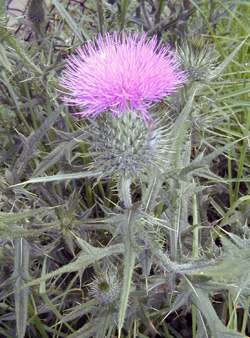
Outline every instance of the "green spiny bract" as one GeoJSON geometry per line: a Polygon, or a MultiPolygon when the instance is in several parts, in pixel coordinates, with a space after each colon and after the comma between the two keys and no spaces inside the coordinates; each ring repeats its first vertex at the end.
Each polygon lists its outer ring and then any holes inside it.
{"type": "Polygon", "coordinates": [[[209,81],[210,75],[214,69],[219,55],[213,47],[205,43],[204,39],[200,37],[194,37],[194,38],[184,43],[182,47],[178,49],[179,57],[181,60],[183,69],[187,70],[189,74],[189,77],[191,80],[205,82],[209,81]]]}
{"type": "Polygon", "coordinates": [[[116,177],[120,175],[133,181],[138,178],[142,179],[144,174],[148,174],[153,166],[157,166],[161,171],[166,166],[165,159],[171,140],[169,137],[170,124],[164,116],[155,115],[153,120],[149,121],[147,125],[143,119],[133,116],[130,112],[126,111],[123,117],[112,117],[112,113],[101,114],[93,121],[91,120],[87,130],[88,137],[90,140],[90,154],[95,158],[90,167],[103,171],[103,177],[116,177]]]}
{"type": "Polygon", "coordinates": [[[173,120],[174,120],[178,117],[185,105],[188,100],[188,99],[192,93],[192,86],[190,89],[190,86],[185,86],[181,88],[180,88],[178,92],[173,93],[170,97],[166,97],[164,100],[164,104],[166,104],[169,106],[170,110],[170,115],[173,120]]]}

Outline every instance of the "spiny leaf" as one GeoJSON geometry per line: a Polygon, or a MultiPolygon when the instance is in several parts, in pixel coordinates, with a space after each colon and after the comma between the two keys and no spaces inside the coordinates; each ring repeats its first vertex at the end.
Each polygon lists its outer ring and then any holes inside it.
{"type": "Polygon", "coordinates": [[[15,250],[14,255],[14,265],[13,276],[20,276],[22,280],[26,282],[30,280],[31,279],[29,275],[29,246],[28,242],[24,239],[21,238],[14,241],[14,246],[15,250]]]}
{"type": "MultiPolygon", "coordinates": [[[[31,150],[37,148],[45,133],[53,126],[56,121],[58,117],[61,113],[65,105],[63,104],[56,109],[54,111],[51,115],[47,117],[47,118],[38,129],[32,136],[29,140],[29,147],[31,150]]],[[[29,155],[29,153],[25,155],[29,155]]]]}
{"type": "Polygon", "coordinates": [[[182,169],[179,174],[182,177],[186,177],[194,171],[194,170],[206,167],[207,165],[211,165],[209,164],[220,155],[222,154],[231,147],[235,144],[239,142],[241,140],[236,140],[236,141],[229,143],[224,146],[217,149],[216,149],[209,154],[205,156],[204,155],[203,153],[198,156],[187,166],[182,169]]]}
{"type": "Polygon", "coordinates": [[[42,177],[34,178],[24,182],[13,185],[13,187],[21,185],[24,185],[36,183],[45,183],[50,182],[63,181],[75,179],[86,178],[90,178],[99,177],[102,173],[102,171],[97,171],[93,172],[89,171],[88,172],[84,172],[69,174],[59,174],[51,176],[42,177]]]}
{"type": "Polygon", "coordinates": [[[84,325],[84,326],[74,333],[68,336],[68,338],[90,338],[95,337],[95,334],[97,331],[100,323],[98,319],[94,319],[94,318],[89,322],[84,325]]]}
{"type": "Polygon", "coordinates": [[[22,48],[18,45],[15,39],[11,36],[10,32],[6,30],[5,39],[5,43],[8,47],[9,46],[17,52],[20,58],[20,61],[26,63],[27,68],[29,68],[34,71],[36,76],[42,75],[43,73],[40,68],[36,66],[30,58],[26,54],[22,48]]]}
{"type": "Polygon", "coordinates": [[[180,287],[180,291],[170,311],[167,316],[174,311],[178,310],[184,306],[189,306],[191,302],[198,308],[202,315],[205,319],[212,334],[213,338],[241,338],[245,337],[245,336],[237,332],[230,330],[224,326],[218,317],[212,305],[207,292],[201,288],[193,285],[187,278],[181,282],[180,287]]]}
{"type": "Polygon", "coordinates": [[[148,310],[148,306],[145,305],[141,302],[139,302],[139,311],[140,318],[143,323],[148,329],[149,331],[153,333],[153,334],[158,333],[154,325],[149,316],[148,310]]]}
{"type": "MultiPolygon", "coordinates": [[[[41,296],[44,301],[44,302],[56,316],[60,319],[64,318],[63,317],[57,309],[53,304],[49,298],[46,292],[46,285],[45,281],[42,281],[40,284],[40,290],[39,292],[41,296]]],[[[45,257],[45,258],[42,270],[42,276],[45,276],[46,274],[46,267],[47,257],[45,257]]],[[[65,323],[65,324],[69,329],[71,332],[75,332],[74,331],[68,323],[65,323]]]]}
{"type": "Polygon", "coordinates": [[[18,289],[24,285],[30,278],[28,270],[29,266],[29,247],[27,241],[24,239],[18,239],[14,241],[15,252],[14,253],[14,267],[13,276],[18,276],[15,285],[14,289],[17,290],[14,295],[15,303],[16,324],[17,328],[18,338],[23,338],[26,330],[27,312],[28,303],[29,289],[27,288],[23,290],[18,291],[18,289]]]}
{"type": "Polygon", "coordinates": [[[106,332],[109,326],[112,319],[113,311],[107,310],[103,313],[103,315],[98,318],[99,320],[99,324],[97,328],[97,332],[96,333],[95,338],[101,338],[106,337],[106,332]]]}
{"type": "Polygon", "coordinates": [[[98,300],[91,300],[79,306],[77,306],[68,314],[61,318],[60,323],[63,323],[70,322],[80,317],[93,311],[98,304],[98,300]]]}
{"type": "Polygon", "coordinates": [[[204,178],[205,178],[214,182],[225,182],[224,179],[215,174],[214,174],[208,170],[202,168],[200,169],[196,169],[192,172],[193,176],[204,178]]]}
{"type": "Polygon", "coordinates": [[[227,283],[237,282],[240,278],[240,277],[245,275],[245,271],[248,271],[250,268],[250,259],[249,244],[245,249],[241,249],[225,237],[221,235],[220,239],[221,239],[223,251],[221,256],[218,259],[218,264],[207,268],[202,271],[202,275],[213,278],[214,281],[227,281],[227,283]]]}
{"type": "Polygon", "coordinates": [[[2,44],[0,44],[0,62],[6,70],[7,69],[10,73],[11,71],[11,66],[6,55],[5,49],[4,48],[2,44]]]}
{"type": "Polygon", "coordinates": [[[189,300],[192,293],[192,290],[186,281],[185,280],[181,282],[180,287],[181,285],[181,290],[179,290],[177,297],[171,307],[171,309],[167,314],[162,321],[172,313],[178,310],[184,306],[190,305],[189,304],[189,300]]]}
{"type": "Polygon", "coordinates": [[[224,326],[218,317],[213,307],[209,298],[208,294],[205,292],[200,288],[195,288],[195,293],[194,291],[191,295],[191,302],[196,305],[196,306],[201,312],[203,316],[207,322],[213,338],[246,338],[246,336],[235,331],[233,331],[224,326]]]}
{"type": "MultiPolygon", "coordinates": [[[[19,291],[15,292],[15,304],[16,324],[17,328],[18,338],[23,338],[25,334],[26,330],[27,312],[29,290],[27,287],[26,289],[19,291]]],[[[18,277],[15,284],[15,289],[19,289],[20,288],[25,284],[21,277],[18,277]]]]}
{"type": "MultiPolygon", "coordinates": [[[[0,225],[0,236],[3,238],[13,239],[22,238],[26,238],[37,237],[43,234],[44,234],[45,231],[51,230],[52,227],[50,226],[46,227],[43,227],[37,230],[29,230],[22,228],[17,228],[16,226],[12,226],[0,225]]],[[[57,227],[59,225],[59,221],[58,220],[58,224],[57,227]]],[[[55,224],[52,225],[55,227],[55,224]]],[[[10,224],[12,225],[12,221],[10,224]]]]}
{"type": "Polygon", "coordinates": [[[249,307],[249,303],[248,301],[250,293],[249,290],[250,280],[250,276],[248,271],[246,271],[245,275],[242,275],[239,279],[239,285],[231,284],[229,284],[228,289],[233,298],[233,303],[235,307],[238,303],[239,304],[248,312],[249,307]]]}
{"type": "Polygon", "coordinates": [[[60,114],[64,106],[64,104],[63,104],[57,108],[44,122],[38,129],[36,132],[32,132],[27,139],[25,137],[21,135],[21,136],[23,143],[23,149],[18,160],[16,162],[12,170],[12,179],[13,183],[19,182],[18,181],[23,169],[33,154],[34,154],[38,147],[42,138],[48,129],[52,127],[55,122],[57,118],[60,114]]]}
{"type": "Polygon", "coordinates": [[[69,134],[66,141],[61,141],[59,145],[51,152],[47,155],[37,167],[35,171],[33,172],[32,177],[34,177],[38,176],[42,174],[49,168],[60,161],[67,151],[69,151],[76,145],[81,141],[81,135],[83,139],[83,133],[80,129],[74,133],[69,134]]]}
{"type": "Polygon", "coordinates": [[[79,28],[72,17],[71,16],[63,6],[56,0],[52,0],[53,3],[57,9],[61,16],[67,23],[68,25],[74,33],[78,38],[82,45],[82,43],[84,43],[83,35],[85,39],[86,40],[90,40],[90,38],[86,32],[82,29],[79,29],[79,28]]]}
{"type": "Polygon", "coordinates": [[[146,282],[146,286],[147,285],[148,275],[149,277],[151,267],[153,262],[153,260],[149,255],[150,251],[151,252],[150,248],[147,248],[147,247],[140,253],[139,258],[141,262],[142,268],[142,275],[146,282]]]}
{"type": "MultiPolygon", "coordinates": [[[[193,103],[194,97],[197,91],[199,86],[195,84],[191,92],[190,97],[182,111],[175,122],[173,128],[171,129],[171,133],[170,137],[171,139],[171,134],[175,139],[176,140],[172,143],[176,143],[177,136],[176,138],[176,136],[180,134],[180,132],[185,124],[188,116],[193,107],[193,103]]],[[[175,149],[175,147],[172,148],[175,149]]]]}
{"type": "Polygon", "coordinates": [[[16,213],[12,212],[8,213],[0,212],[0,222],[4,223],[6,224],[11,223],[11,224],[15,222],[33,217],[43,212],[53,209],[53,207],[49,208],[43,207],[45,208],[41,208],[27,211],[23,211],[19,213],[16,213]]]}
{"type": "Polygon", "coordinates": [[[149,184],[147,189],[143,195],[142,203],[142,207],[145,208],[145,212],[149,210],[151,210],[151,208],[155,206],[155,201],[158,195],[160,188],[161,190],[163,178],[161,176],[160,178],[160,173],[155,170],[156,172],[153,177],[149,180],[149,184]]]}
{"type": "Polygon", "coordinates": [[[102,249],[98,248],[92,248],[93,255],[80,254],[78,258],[72,263],[70,263],[56,270],[49,273],[44,276],[31,281],[26,284],[15,291],[20,291],[24,289],[38,284],[49,279],[62,274],[65,273],[77,271],[80,269],[78,268],[83,268],[88,266],[94,262],[108,256],[113,255],[124,253],[124,246],[121,244],[117,244],[102,249]]]}
{"type": "Polygon", "coordinates": [[[250,35],[248,35],[237,48],[235,48],[233,52],[218,66],[215,70],[211,72],[211,79],[214,79],[218,77],[228,65],[233,59],[240,50],[242,46],[243,46],[245,42],[249,37],[250,35]]]}
{"type": "Polygon", "coordinates": [[[2,70],[0,79],[8,89],[9,93],[15,104],[18,111],[20,110],[20,104],[18,100],[18,97],[15,92],[12,86],[9,81],[8,77],[6,75],[4,70],[2,70]]]}

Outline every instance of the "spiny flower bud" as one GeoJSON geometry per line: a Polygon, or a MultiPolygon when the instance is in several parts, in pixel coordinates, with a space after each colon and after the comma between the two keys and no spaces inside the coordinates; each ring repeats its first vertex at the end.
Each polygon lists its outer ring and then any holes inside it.
{"type": "Polygon", "coordinates": [[[34,23],[40,23],[44,21],[46,16],[44,0],[31,0],[29,6],[27,13],[27,18],[33,22],[34,23]]]}
{"type": "Polygon", "coordinates": [[[115,271],[108,271],[103,273],[99,273],[94,279],[90,285],[90,292],[91,296],[97,300],[99,302],[100,306],[110,306],[114,305],[119,298],[120,294],[121,287],[121,283],[115,271]]]}
{"type": "Polygon", "coordinates": [[[192,80],[204,82],[208,81],[213,70],[214,69],[219,55],[214,48],[205,43],[204,39],[200,37],[194,37],[194,38],[185,42],[181,48],[179,48],[179,57],[182,62],[183,69],[188,70],[189,76],[192,80]]]}
{"type": "Polygon", "coordinates": [[[165,159],[169,149],[169,145],[172,140],[168,135],[171,125],[167,123],[165,118],[155,114],[153,121],[149,121],[147,125],[142,119],[137,118],[128,111],[124,111],[124,118],[112,117],[112,113],[100,114],[95,121],[91,121],[87,128],[90,140],[90,154],[94,157],[94,161],[90,165],[92,169],[103,170],[103,177],[115,177],[121,175],[132,180],[137,178],[141,178],[143,174],[149,174],[152,166],[157,166],[161,171],[166,166],[165,159]]]}

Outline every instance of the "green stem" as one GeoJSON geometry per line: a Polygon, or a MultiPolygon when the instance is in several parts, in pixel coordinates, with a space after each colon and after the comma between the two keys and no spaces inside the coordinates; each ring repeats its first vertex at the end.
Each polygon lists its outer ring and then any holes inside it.
{"type": "Polygon", "coordinates": [[[158,4],[158,8],[155,16],[155,25],[159,23],[160,21],[160,17],[163,12],[165,3],[165,0],[159,0],[158,4]]]}
{"type": "Polygon", "coordinates": [[[122,3],[121,9],[120,24],[120,32],[124,29],[125,25],[125,21],[127,10],[129,4],[129,0],[123,0],[122,3]]]}
{"type": "MultiPolygon", "coordinates": [[[[241,332],[243,335],[246,331],[247,324],[249,315],[247,311],[245,309],[244,311],[243,319],[242,323],[241,332]]],[[[250,297],[248,297],[248,304],[250,304],[250,297]]]]}
{"type": "MultiPolygon", "coordinates": [[[[199,245],[198,234],[198,225],[193,231],[193,257],[196,258],[198,257],[198,249],[199,245]]],[[[197,199],[195,194],[193,197],[193,225],[197,225],[198,223],[198,218],[197,203],[197,199]]]]}
{"type": "MultiPolygon", "coordinates": [[[[245,162],[246,152],[247,151],[248,141],[247,136],[249,135],[250,123],[250,108],[247,114],[246,127],[247,128],[245,128],[243,144],[241,149],[241,153],[239,165],[238,169],[237,178],[238,179],[242,177],[243,167],[245,162]]],[[[239,181],[235,183],[234,200],[235,201],[237,201],[239,189],[240,183],[239,181]]]]}
{"type": "MultiPolygon", "coordinates": [[[[198,257],[199,240],[198,239],[198,225],[193,231],[193,257],[196,258],[198,257]]],[[[197,319],[197,310],[195,305],[192,305],[192,338],[194,338],[196,337],[197,319]]],[[[196,195],[194,195],[193,198],[193,225],[197,225],[198,223],[198,219],[197,200],[196,195]]]]}
{"type": "Polygon", "coordinates": [[[134,212],[131,210],[125,210],[125,220],[122,226],[123,233],[124,251],[124,257],[123,280],[123,284],[121,296],[120,301],[120,306],[118,320],[118,338],[122,337],[121,336],[121,330],[123,326],[125,316],[128,305],[130,290],[132,282],[132,277],[135,265],[136,253],[134,249],[134,223],[135,221],[134,216],[134,212]]]}
{"type": "Polygon", "coordinates": [[[117,185],[118,189],[118,195],[121,201],[123,202],[126,209],[131,209],[132,205],[131,195],[130,190],[131,180],[123,176],[119,177],[117,185]]]}
{"type": "MultiPolygon", "coordinates": [[[[180,216],[182,205],[181,207],[181,202],[178,201],[180,197],[178,193],[181,189],[180,184],[178,180],[174,180],[172,189],[173,189],[172,199],[173,215],[173,231],[170,231],[170,251],[171,259],[175,261],[179,260],[178,248],[179,244],[179,236],[180,216]]],[[[173,161],[174,165],[174,169],[180,169],[182,164],[181,161],[181,156],[183,147],[184,139],[186,132],[186,123],[183,123],[180,131],[177,138],[174,146],[175,148],[175,157],[173,161]]]]}
{"type": "Polygon", "coordinates": [[[96,7],[98,16],[99,32],[103,37],[104,33],[103,28],[103,24],[104,18],[103,20],[103,15],[102,0],[95,0],[96,7]]]}
{"type": "Polygon", "coordinates": [[[192,338],[196,338],[196,334],[197,318],[197,310],[196,306],[192,304],[192,338]]]}

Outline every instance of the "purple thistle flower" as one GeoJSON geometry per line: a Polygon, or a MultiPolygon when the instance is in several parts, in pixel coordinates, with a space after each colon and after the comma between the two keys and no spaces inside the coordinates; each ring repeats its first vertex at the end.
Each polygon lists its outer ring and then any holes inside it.
{"type": "Polygon", "coordinates": [[[107,32],[105,41],[100,34],[93,42],[88,41],[84,47],[79,46],[77,50],[77,56],[72,55],[68,58],[64,78],[60,78],[60,85],[68,91],[60,91],[64,94],[62,100],[73,106],[78,106],[84,110],[78,113],[83,116],[88,115],[94,118],[102,112],[111,111],[114,115],[123,116],[126,109],[134,115],[145,120],[153,120],[148,111],[154,102],[159,102],[165,97],[176,91],[186,80],[187,74],[179,69],[180,64],[177,60],[177,53],[169,52],[170,46],[166,47],[157,42],[157,37],[155,36],[150,40],[146,38],[145,32],[138,40],[138,30],[132,36],[131,31],[127,37],[123,30],[119,36],[115,31],[111,37],[107,32]]]}

